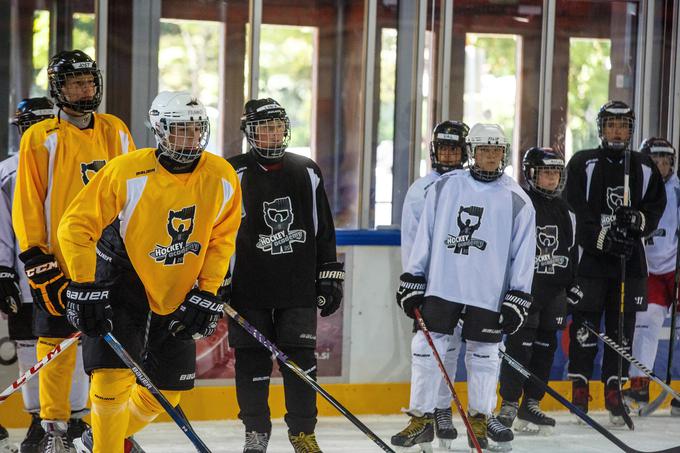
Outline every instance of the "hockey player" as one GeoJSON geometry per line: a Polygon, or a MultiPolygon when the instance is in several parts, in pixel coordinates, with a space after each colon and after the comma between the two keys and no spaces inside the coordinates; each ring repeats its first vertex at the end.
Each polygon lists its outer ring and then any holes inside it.
{"type": "MultiPolygon", "coordinates": [[[[0,164],[0,310],[9,315],[8,319],[9,335],[16,345],[20,375],[36,364],[36,339],[32,332],[33,306],[30,288],[19,256],[19,249],[12,226],[12,205],[18,160],[18,155],[13,155],[0,164]]],[[[81,417],[89,413],[86,407],[89,380],[83,369],[82,362],[82,351],[77,352],[76,367],[70,395],[71,413],[67,434],[69,441],[80,436],[85,427],[81,417]]],[[[34,378],[21,388],[25,410],[31,414],[32,422],[20,447],[22,453],[36,453],[40,442],[45,433],[41,425],[38,380],[34,378]]],[[[46,98],[32,98],[22,100],[18,105],[13,123],[21,136],[32,124],[54,117],[53,104],[46,98]]]]}
{"type": "MultiPolygon", "coordinates": [[[[34,334],[38,337],[37,358],[41,359],[58,344],[75,331],[64,315],[66,311],[64,292],[69,276],[56,236],[56,230],[62,215],[79,190],[84,187],[99,169],[111,158],[134,149],[134,144],[125,124],[115,116],[94,113],[102,98],[102,81],[100,72],[95,62],[80,50],[59,52],[49,60],[48,71],[50,93],[57,106],[56,117],[41,122],[29,128],[24,134],[21,141],[12,216],[13,225],[21,252],[19,258],[24,264],[34,305],[34,334]]],[[[43,428],[47,431],[41,442],[40,451],[61,451],[69,446],[66,438],[67,422],[73,415],[69,400],[78,348],[69,348],[39,373],[40,413],[43,428]]]]}
{"type": "MultiPolygon", "coordinates": [[[[410,408],[406,413],[411,417],[407,427],[392,437],[391,443],[397,446],[408,447],[418,444],[424,444],[423,448],[430,448],[429,443],[433,441],[435,433],[440,440],[440,446],[449,448],[453,439],[457,438],[457,431],[452,423],[451,404],[451,394],[447,384],[443,378],[427,341],[422,331],[417,330],[411,342],[412,362],[410,408]]],[[[432,188],[442,175],[452,170],[461,169],[466,160],[466,139],[469,129],[466,124],[455,121],[443,121],[434,128],[430,145],[430,155],[433,171],[413,183],[407,192],[402,209],[401,240],[402,267],[406,268],[428,191],[432,188]]],[[[454,380],[461,346],[460,328],[456,328],[453,335],[435,333],[431,334],[443,348],[441,354],[449,376],[454,380]]]]}
{"type": "MultiPolygon", "coordinates": [[[[593,364],[598,348],[598,338],[587,330],[583,323],[588,322],[598,330],[604,312],[605,334],[611,338],[618,339],[618,326],[621,292],[621,255],[626,258],[623,346],[630,350],[635,324],[635,313],[647,309],[646,275],[647,269],[645,252],[640,238],[655,231],[667,201],[662,178],[650,157],[639,153],[630,152],[630,205],[623,207],[625,150],[629,147],[634,125],[634,113],[624,102],[611,101],[602,106],[598,114],[597,123],[601,144],[598,148],[580,151],[573,156],[568,165],[565,198],[576,216],[576,242],[580,248],[580,259],[577,272],[579,284],[584,294],[582,300],[569,308],[572,314],[568,375],[573,385],[572,402],[584,411],[588,410],[589,390],[588,384],[593,372],[593,364]]],[[[605,404],[613,424],[622,425],[625,407],[620,402],[617,371],[618,355],[610,348],[604,348],[602,367],[602,381],[605,385],[605,404]]],[[[624,360],[622,377],[627,379],[629,363],[624,360]]]]}
{"type": "MultiPolygon", "coordinates": [[[[514,334],[507,337],[505,343],[506,352],[544,382],[548,381],[557,344],[556,331],[564,328],[566,324],[567,302],[578,303],[582,294],[575,280],[575,265],[574,228],[568,205],[559,197],[565,185],[565,162],[562,154],[550,148],[533,147],[526,151],[523,160],[523,170],[527,185],[526,190],[536,211],[536,252],[532,290],[533,302],[527,324],[514,334]]],[[[521,431],[538,428],[544,434],[551,433],[556,421],[540,410],[539,404],[544,395],[544,390],[528,381],[505,362],[501,365],[500,383],[501,407],[498,420],[506,426],[511,428],[517,416],[516,430],[521,431]],[[518,402],[524,393],[521,406],[518,402]]]]}
{"type": "MultiPolygon", "coordinates": [[[[649,155],[656,165],[664,181],[667,201],[665,209],[657,228],[644,238],[649,275],[647,279],[648,300],[649,304],[647,310],[637,313],[635,333],[633,344],[633,356],[651,370],[654,366],[660,334],[668,309],[676,296],[673,292],[678,242],[678,231],[680,212],[680,199],[677,195],[680,191],[680,181],[673,171],[677,152],[668,141],[662,138],[649,138],[642,143],[639,149],[641,153],[649,155]]],[[[650,378],[634,367],[630,370],[631,378],[631,387],[623,392],[628,403],[639,408],[646,406],[649,402],[649,388],[650,378]]],[[[680,408],[672,407],[672,411],[677,412],[680,416],[680,408]]]]}
{"type": "MultiPolygon", "coordinates": [[[[488,448],[487,420],[496,406],[496,388],[499,365],[499,346],[503,333],[515,333],[526,321],[531,304],[531,290],[535,248],[535,212],[530,199],[517,183],[504,173],[509,151],[509,144],[499,125],[477,123],[468,135],[468,155],[471,162],[469,172],[451,172],[442,176],[428,192],[423,212],[405,273],[401,277],[396,303],[412,318],[414,307],[420,307],[425,323],[433,333],[452,334],[460,318],[464,318],[462,333],[467,345],[465,360],[468,378],[468,414],[474,432],[482,448],[488,448]]],[[[472,446],[472,440],[468,434],[468,443],[472,446]]]]}
{"type": "Polygon", "coordinates": [[[164,410],[160,404],[118,357],[101,336],[111,331],[174,406],[179,403],[181,393],[193,388],[196,364],[194,335],[207,337],[213,334],[223,313],[223,302],[216,294],[227,272],[241,215],[240,186],[234,170],[224,159],[204,151],[209,135],[209,123],[204,106],[188,92],[164,92],[157,94],[148,116],[159,147],[140,150],[111,160],[76,197],[60,223],[57,236],[72,280],[66,291],[68,319],[84,334],[85,369],[91,374],[92,429],[74,442],[79,452],[118,453],[142,450],[127,437],[142,429],[164,410]]]}
{"type": "MultiPolygon", "coordinates": [[[[320,169],[312,160],[285,151],[291,134],[289,119],[283,107],[271,98],[249,100],[245,105],[240,125],[251,149],[247,152],[229,159],[239,176],[243,189],[243,217],[237,239],[235,259],[232,271],[233,281],[230,304],[260,332],[274,343],[313,378],[317,375],[315,354],[317,306],[324,317],[333,314],[339,307],[343,296],[344,265],[337,262],[334,224],[320,169]]],[[[244,453],[266,452],[271,430],[271,423],[268,402],[269,381],[273,365],[270,352],[234,321],[229,319],[229,343],[235,350],[235,374],[237,399],[240,409],[239,417],[246,427],[244,453]]],[[[315,453],[320,451],[314,432],[317,412],[315,391],[286,367],[279,367],[283,378],[287,414],[288,436],[295,452],[315,453]]]]}

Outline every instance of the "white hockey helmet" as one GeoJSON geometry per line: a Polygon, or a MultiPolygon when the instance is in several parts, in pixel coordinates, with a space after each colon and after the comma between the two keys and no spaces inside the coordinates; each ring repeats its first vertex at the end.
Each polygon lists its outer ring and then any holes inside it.
{"type": "Polygon", "coordinates": [[[149,120],[159,148],[161,152],[178,163],[189,163],[198,158],[205,149],[208,143],[210,132],[210,125],[205,107],[197,98],[185,91],[174,92],[164,91],[158,94],[152,103],[149,113],[149,120]]]}
{"type": "Polygon", "coordinates": [[[498,179],[503,173],[507,164],[510,148],[510,143],[506,138],[502,128],[496,124],[489,124],[477,123],[471,129],[467,137],[468,154],[470,171],[472,176],[479,181],[488,182],[498,179]],[[477,148],[481,145],[494,145],[503,147],[503,155],[497,168],[493,170],[483,170],[477,165],[476,158],[476,154],[477,148]]]}

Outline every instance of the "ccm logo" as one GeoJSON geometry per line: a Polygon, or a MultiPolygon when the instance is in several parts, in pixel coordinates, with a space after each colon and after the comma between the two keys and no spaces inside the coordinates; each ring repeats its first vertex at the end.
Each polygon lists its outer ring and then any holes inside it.
{"type": "Polygon", "coordinates": [[[71,300],[86,301],[91,300],[93,301],[107,299],[109,298],[109,291],[82,292],[78,291],[68,290],[67,288],[67,298],[71,300]]]}
{"type": "Polygon", "coordinates": [[[209,311],[216,312],[222,311],[222,303],[216,303],[193,294],[189,300],[190,302],[203,308],[207,308],[209,311]]]}
{"type": "Polygon", "coordinates": [[[58,268],[57,261],[51,261],[51,262],[39,265],[35,267],[26,270],[26,274],[29,278],[35,275],[41,274],[47,271],[58,268]]]}

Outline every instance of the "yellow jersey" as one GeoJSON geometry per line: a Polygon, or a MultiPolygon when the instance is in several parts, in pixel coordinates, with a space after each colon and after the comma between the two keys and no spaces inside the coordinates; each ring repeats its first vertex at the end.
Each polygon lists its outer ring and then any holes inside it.
{"type": "Polygon", "coordinates": [[[195,169],[189,174],[171,174],[160,164],[153,148],[146,148],[114,159],[78,194],[63,217],[58,230],[58,238],[68,270],[73,280],[79,282],[90,282],[95,280],[96,244],[104,229],[116,219],[120,219],[120,234],[132,265],[144,285],[151,310],[161,316],[174,312],[197,281],[200,289],[215,294],[225,278],[235,247],[235,239],[241,220],[241,190],[238,178],[232,166],[224,159],[207,152],[203,152],[195,169]]]}
{"type": "Polygon", "coordinates": [[[55,118],[45,120],[32,126],[23,134],[20,145],[19,158],[12,212],[13,226],[20,249],[24,251],[35,246],[39,247],[46,253],[54,254],[65,275],[69,277],[56,236],[58,224],[69,205],[76,195],[110,159],[136,149],[126,124],[114,115],[93,113],[94,118],[93,127],[81,130],[66,120],[55,118]]]}

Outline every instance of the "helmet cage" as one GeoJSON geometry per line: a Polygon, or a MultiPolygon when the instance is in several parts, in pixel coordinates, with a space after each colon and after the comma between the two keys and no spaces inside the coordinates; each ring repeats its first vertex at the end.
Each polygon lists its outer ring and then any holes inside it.
{"type": "Polygon", "coordinates": [[[54,117],[54,111],[51,109],[37,109],[32,111],[18,114],[12,122],[18,129],[20,135],[23,135],[26,130],[31,126],[44,120],[49,119],[54,117]]]}
{"type": "Polygon", "coordinates": [[[56,102],[59,107],[63,108],[65,107],[80,113],[90,113],[96,111],[100,104],[102,99],[102,89],[103,83],[101,73],[94,62],[82,62],[80,63],[73,63],[69,66],[78,66],[83,65],[82,69],[60,70],[50,71],[49,75],[50,95],[56,102]],[[90,99],[83,99],[76,101],[71,101],[67,99],[63,92],[63,88],[69,79],[82,75],[92,75],[94,87],[94,96],[90,99]]]}
{"type": "Polygon", "coordinates": [[[598,135],[601,141],[602,147],[617,150],[623,150],[629,147],[633,135],[635,118],[632,110],[625,104],[621,102],[612,102],[611,105],[607,104],[601,108],[597,118],[598,135]],[[611,142],[606,139],[605,132],[605,127],[608,121],[613,119],[618,120],[623,120],[627,122],[628,130],[628,140],[611,142]]]}
{"type": "Polygon", "coordinates": [[[450,121],[445,121],[434,127],[432,140],[430,143],[430,157],[432,168],[441,173],[445,173],[454,169],[462,168],[467,159],[467,154],[466,139],[469,129],[466,124],[450,121]],[[439,148],[443,146],[448,146],[454,148],[459,147],[461,154],[459,163],[455,164],[445,163],[440,159],[439,148]]]}
{"type": "Polygon", "coordinates": [[[541,165],[527,165],[525,169],[525,175],[527,182],[531,189],[543,195],[547,198],[554,198],[560,195],[564,189],[566,182],[566,174],[564,162],[562,159],[545,159],[541,165]],[[543,188],[538,185],[538,178],[539,172],[545,170],[559,170],[560,174],[560,179],[556,188],[552,190],[543,188]]]}
{"type": "Polygon", "coordinates": [[[159,149],[171,159],[180,163],[189,163],[198,158],[208,145],[210,133],[210,124],[207,118],[192,119],[188,120],[177,120],[165,118],[161,118],[153,129],[157,139],[159,149]],[[197,124],[200,129],[198,144],[194,145],[195,139],[195,135],[190,132],[192,127],[196,127],[197,124]]]}
{"type": "Polygon", "coordinates": [[[471,174],[475,179],[484,182],[490,182],[500,178],[503,174],[506,167],[510,150],[510,144],[503,139],[492,137],[468,137],[468,146],[469,166],[471,174]],[[476,155],[479,146],[488,146],[490,145],[503,147],[503,153],[497,168],[491,171],[481,169],[476,162],[476,155]]]}
{"type": "Polygon", "coordinates": [[[252,149],[260,156],[264,159],[276,160],[281,158],[289,145],[291,135],[290,120],[282,108],[282,114],[265,117],[252,118],[257,115],[250,115],[251,118],[246,117],[242,128],[248,142],[252,149]],[[271,137],[272,133],[264,133],[260,130],[263,126],[267,126],[271,121],[282,121],[284,125],[284,132],[282,140],[276,143],[271,140],[262,140],[262,136],[271,137]]]}

